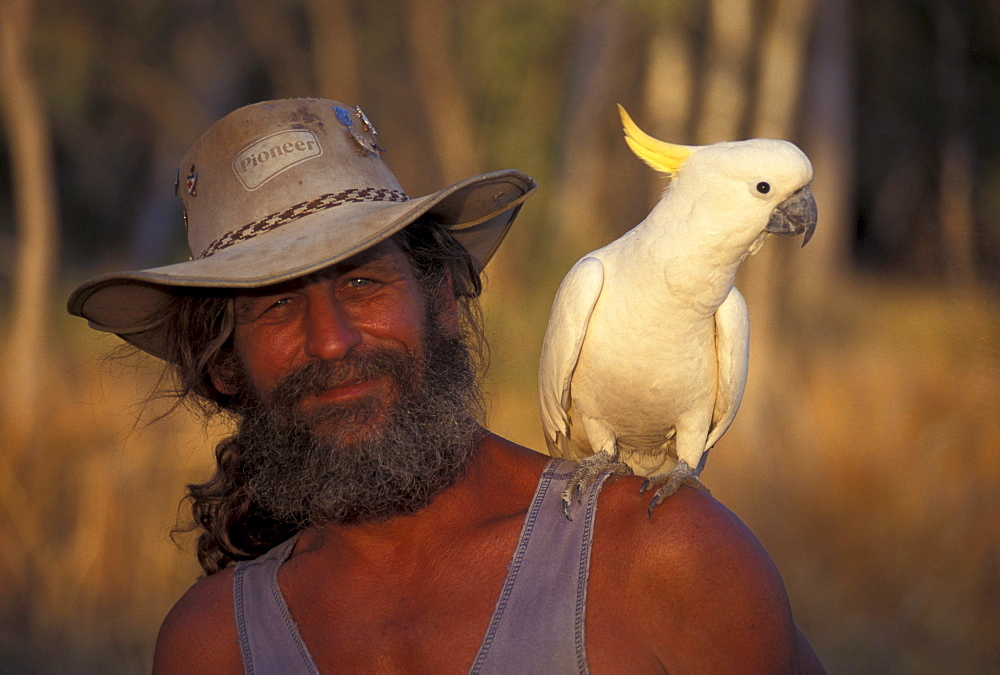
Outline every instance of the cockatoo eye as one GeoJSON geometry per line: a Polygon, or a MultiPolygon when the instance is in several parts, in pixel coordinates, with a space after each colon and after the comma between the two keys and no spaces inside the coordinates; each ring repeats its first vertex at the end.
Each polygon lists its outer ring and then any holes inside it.
{"type": "Polygon", "coordinates": [[[757,183],[756,187],[757,191],[761,194],[769,194],[771,187],[769,183],[762,181],[757,183]]]}

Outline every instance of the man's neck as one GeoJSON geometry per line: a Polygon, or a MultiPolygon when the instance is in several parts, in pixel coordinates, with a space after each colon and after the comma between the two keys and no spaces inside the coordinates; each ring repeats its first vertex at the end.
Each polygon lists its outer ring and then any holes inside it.
{"type": "Polygon", "coordinates": [[[509,517],[523,518],[540,472],[546,461],[545,457],[487,432],[478,442],[477,451],[456,482],[437,496],[423,509],[414,514],[402,515],[382,521],[371,521],[346,525],[330,524],[311,527],[304,531],[295,547],[295,555],[308,552],[335,557],[340,564],[362,564],[377,569],[425,559],[428,551],[449,549],[443,543],[490,522],[509,517]]]}

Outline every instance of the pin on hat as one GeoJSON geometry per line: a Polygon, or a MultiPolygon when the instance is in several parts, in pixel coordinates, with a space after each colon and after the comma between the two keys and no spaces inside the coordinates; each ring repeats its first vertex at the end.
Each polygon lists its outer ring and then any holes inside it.
{"type": "Polygon", "coordinates": [[[199,289],[237,289],[258,288],[310,274],[365,250],[425,215],[449,231],[483,266],[488,262],[524,202],[537,187],[531,177],[512,169],[474,176],[422,197],[408,197],[383,159],[376,130],[361,109],[325,99],[288,99],[258,103],[234,111],[216,123],[197,141],[179,165],[176,190],[181,199],[191,255],[190,261],[155,268],[102,275],[79,286],[68,299],[69,313],[87,318],[92,328],[116,334],[147,352],[165,359],[165,314],[177,295],[199,289]],[[182,172],[186,179],[179,190],[182,172]]]}
{"type": "Polygon", "coordinates": [[[355,107],[352,112],[342,107],[336,106],[335,111],[337,118],[349,131],[354,139],[363,150],[370,152],[384,152],[378,144],[376,130],[362,111],[360,107],[355,107]]]}

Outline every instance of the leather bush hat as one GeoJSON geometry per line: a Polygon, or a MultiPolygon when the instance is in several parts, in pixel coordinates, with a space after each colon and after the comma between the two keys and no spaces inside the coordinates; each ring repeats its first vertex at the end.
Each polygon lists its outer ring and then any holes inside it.
{"type": "Polygon", "coordinates": [[[307,275],[370,248],[425,214],[450,232],[485,267],[525,200],[536,188],[532,178],[516,170],[506,170],[475,176],[422,197],[408,197],[383,159],[375,130],[360,109],[324,99],[289,99],[258,103],[234,111],[213,125],[182,159],[176,189],[183,203],[184,221],[192,257],[189,261],[145,270],[106,274],[84,283],[68,298],[69,313],[86,318],[92,328],[113,333],[148,352],[165,359],[163,343],[166,312],[177,294],[207,289],[257,288],[307,275]]]}

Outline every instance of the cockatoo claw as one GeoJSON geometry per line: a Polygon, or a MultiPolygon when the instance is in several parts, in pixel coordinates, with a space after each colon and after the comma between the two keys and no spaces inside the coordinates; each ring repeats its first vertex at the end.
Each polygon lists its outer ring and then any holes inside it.
{"type": "Polygon", "coordinates": [[[654,509],[667,498],[677,492],[682,485],[687,485],[706,493],[711,494],[709,489],[700,481],[697,475],[684,460],[680,460],[674,468],[669,472],[648,478],[640,488],[640,495],[655,485],[664,484],[655,492],[648,508],[648,515],[651,516],[654,509]]]}
{"type": "Polygon", "coordinates": [[[580,490],[580,485],[573,485],[563,491],[561,498],[562,507],[564,515],[568,520],[572,521],[572,517],[570,514],[570,508],[574,500],[574,493],[580,490]]]}
{"type": "Polygon", "coordinates": [[[571,521],[570,509],[574,501],[581,502],[583,494],[595,483],[599,476],[605,473],[611,473],[619,475],[633,475],[632,469],[626,464],[618,460],[608,451],[603,450],[580,461],[578,467],[568,482],[561,495],[561,500],[564,516],[571,521]]]}

